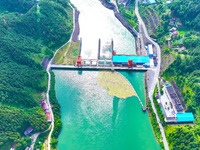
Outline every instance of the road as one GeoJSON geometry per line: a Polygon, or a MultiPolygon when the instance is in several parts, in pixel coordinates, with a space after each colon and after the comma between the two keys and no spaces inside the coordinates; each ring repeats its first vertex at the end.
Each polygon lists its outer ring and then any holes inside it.
{"type": "Polygon", "coordinates": [[[47,142],[48,146],[48,150],[52,149],[51,148],[50,144],[51,142],[51,137],[54,127],[54,116],[51,106],[50,102],[49,93],[51,85],[51,73],[50,75],[51,65],[53,60],[59,50],[66,45],[69,41],[67,42],[59,48],[58,48],[54,54],[54,55],[49,62],[47,67],[46,71],[48,74],[48,87],[46,95],[47,103],[49,109],[51,113],[51,121],[52,119],[51,123],[50,128],[51,126],[51,130],[48,136],[48,141],[47,139],[48,143],[47,142]]]}
{"type": "Polygon", "coordinates": [[[46,102],[48,107],[50,111],[51,116],[51,120],[52,120],[50,125],[48,129],[42,132],[38,132],[32,135],[30,138],[33,139],[31,146],[32,149],[34,149],[34,148],[35,140],[36,142],[38,136],[42,133],[44,133],[51,129],[51,130],[48,136],[48,150],[52,149],[51,148],[50,146],[51,140],[51,135],[53,131],[54,127],[54,116],[51,106],[49,97],[49,93],[51,85],[51,77],[50,70],[50,66],[54,57],[60,48],[56,51],[56,52],[53,57],[50,61],[48,65],[46,70],[48,74],[48,87],[46,95],[46,102]]]}
{"type": "Polygon", "coordinates": [[[118,12],[119,12],[118,6],[116,0],[111,0],[110,2],[114,4],[115,5],[118,12]]]}
{"type": "Polygon", "coordinates": [[[145,56],[147,56],[147,52],[145,46],[143,38],[143,32],[142,25],[140,24],[138,25],[139,29],[139,40],[140,44],[139,42],[140,46],[140,55],[145,56]]]}
{"type": "MultiPolygon", "coordinates": [[[[47,67],[46,71],[48,74],[48,87],[46,96],[47,98],[47,105],[49,106],[51,114],[51,119],[52,121],[50,126],[51,128],[50,133],[49,133],[47,141],[48,149],[49,150],[51,149],[51,144],[50,146],[51,140],[51,136],[54,129],[54,115],[50,104],[49,93],[51,85],[51,73],[50,75],[51,65],[53,60],[59,50],[63,47],[64,47],[69,41],[71,45],[72,37],[73,33],[75,29],[75,25],[73,27],[73,31],[70,38],[68,42],[67,42],[59,48],[58,48],[54,54],[54,55],[51,59],[47,67]]],[[[70,4],[69,2],[70,7],[73,9],[73,16],[75,15],[75,11],[74,9],[70,4]]],[[[68,50],[67,50],[65,54],[63,55],[67,55],[66,54],[68,50]]],[[[75,23],[75,19],[74,22],[75,23]]],[[[74,17],[73,18],[74,20],[74,17]]]]}
{"type": "Polygon", "coordinates": [[[146,27],[138,11],[138,1],[140,0],[136,0],[135,7],[135,12],[139,22],[139,25],[141,25],[143,29],[144,35],[155,47],[157,52],[158,64],[155,70],[150,70],[151,74],[154,74],[148,79],[153,81],[148,85],[149,97],[152,104],[153,111],[155,112],[157,121],[159,125],[163,140],[165,150],[169,150],[168,143],[166,139],[166,138],[163,126],[162,125],[160,122],[160,120],[156,109],[153,101],[153,95],[154,89],[157,83],[158,83],[158,79],[160,71],[161,59],[161,51],[159,45],[150,38],[147,32],[147,31],[146,27]]]}
{"type": "MultiPolygon", "coordinates": [[[[47,145],[48,143],[48,150],[52,149],[51,148],[50,145],[51,141],[51,137],[54,127],[54,115],[50,104],[49,93],[51,85],[51,78],[50,69],[50,65],[54,57],[53,57],[49,63],[46,70],[48,74],[48,87],[46,96],[47,98],[47,104],[49,109],[51,113],[50,112],[51,116],[51,127],[50,134],[49,132],[47,143],[48,141],[47,145]]],[[[54,55],[55,57],[56,52],[54,55]]]]}
{"type": "Polygon", "coordinates": [[[33,140],[31,146],[32,150],[34,149],[35,142],[40,134],[44,133],[50,130],[51,126],[50,124],[49,128],[42,132],[38,132],[32,135],[30,138],[33,140]]]}

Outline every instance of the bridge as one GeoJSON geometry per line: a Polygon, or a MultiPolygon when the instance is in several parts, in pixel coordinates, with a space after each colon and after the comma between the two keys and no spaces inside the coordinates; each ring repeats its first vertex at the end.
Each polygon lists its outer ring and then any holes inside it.
{"type": "Polygon", "coordinates": [[[144,71],[151,70],[151,68],[147,68],[143,67],[139,68],[140,67],[128,67],[112,66],[107,66],[101,65],[103,66],[99,65],[100,66],[94,65],[95,66],[91,65],[80,66],[74,65],[59,65],[51,64],[50,67],[52,69],[75,69],[90,70],[112,70],[110,71],[119,70],[135,71],[144,71]]]}

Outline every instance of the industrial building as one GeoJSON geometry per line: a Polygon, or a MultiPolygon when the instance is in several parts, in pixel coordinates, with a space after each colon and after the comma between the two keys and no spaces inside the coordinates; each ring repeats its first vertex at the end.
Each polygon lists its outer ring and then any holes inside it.
{"type": "Polygon", "coordinates": [[[192,113],[190,112],[185,112],[185,111],[178,96],[177,95],[174,89],[170,84],[166,83],[164,87],[163,88],[164,93],[163,94],[161,97],[160,103],[159,103],[162,109],[162,111],[165,117],[165,121],[167,122],[184,123],[192,122],[194,121],[194,117],[192,113]]]}
{"type": "Polygon", "coordinates": [[[41,99],[41,104],[43,108],[45,115],[46,113],[46,118],[47,122],[51,122],[51,113],[49,109],[47,103],[46,105],[44,98],[42,101],[41,99]]]}
{"type": "Polygon", "coordinates": [[[147,0],[147,2],[153,5],[157,3],[156,2],[155,0],[147,0]]]}
{"type": "Polygon", "coordinates": [[[43,110],[44,110],[48,109],[46,104],[43,104],[43,110]]]}
{"type": "Polygon", "coordinates": [[[153,57],[153,48],[151,44],[149,44],[147,48],[147,53],[149,57],[153,57]]]}
{"type": "Polygon", "coordinates": [[[134,64],[139,65],[143,65],[147,63],[150,63],[149,57],[147,56],[134,56],[120,55],[113,55],[113,64],[116,65],[122,65],[120,64],[124,65],[128,65],[128,60],[134,61],[133,62],[134,64]]]}
{"type": "Polygon", "coordinates": [[[25,136],[28,136],[31,132],[35,131],[34,130],[31,126],[29,127],[23,132],[25,136]]]}
{"type": "Polygon", "coordinates": [[[172,86],[170,85],[166,85],[167,94],[170,100],[170,101],[172,104],[176,113],[184,113],[185,112],[179,98],[178,97],[175,92],[172,86]]]}
{"type": "Polygon", "coordinates": [[[192,113],[190,112],[188,113],[176,113],[177,121],[178,123],[185,122],[193,122],[194,121],[194,117],[192,113]]]}

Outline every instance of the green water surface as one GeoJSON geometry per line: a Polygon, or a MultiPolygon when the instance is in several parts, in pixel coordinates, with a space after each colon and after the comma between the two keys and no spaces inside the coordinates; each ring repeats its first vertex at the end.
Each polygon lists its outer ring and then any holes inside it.
{"type": "MultiPolygon", "coordinates": [[[[155,139],[147,112],[142,112],[141,105],[136,97],[132,97],[125,99],[121,99],[108,95],[107,90],[100,86],[97,82],[98,71],[81,71],[83,72],[64,70],[54,70],[56,77],[56,90],[57,98],[61,106],[61,119],[63,124],[61,132],[58,139],[58,150],[159,150],[160,146],[155,139]]],[[[119,72],[128,79],[135,89],[143,104],[145,104],[144,85],[144,72],[119,72]]]]}

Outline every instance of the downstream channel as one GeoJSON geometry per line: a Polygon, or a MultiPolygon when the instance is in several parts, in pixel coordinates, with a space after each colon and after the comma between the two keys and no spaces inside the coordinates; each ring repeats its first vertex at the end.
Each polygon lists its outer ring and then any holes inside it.
{"type": "MultiPolygon", "coordinates": [[[[124,99],[122,99],[109,95],[106,89],[97,82],[99,71],[57,70],[53,70],[56,77],[56,92],[57,98],[61,106],[61,111],[62,129],[58,139],[58,150],[148,150],[160,150],[159,144],[156,142],[147,112],[142,112],[141,105],[135,96],[124,99]]],[[[80,12],[80,16],[79,20],[80,26],[80,36],[82,39],[82,51],[81,55],[85,58],[97,58],[98,44],[98,40],[100,37],[105,45],[113,39],[114,43],[114,49],[117,53],[124,54],[135,54],[135,39],[131,35],[121,24],[115,17],[113,12],[103,7],[98,0],[70,0],[77,7],[80,12]]],[[[143,104],[145,104],[144,72],[132,72],[120,71],[119,73],[123,75],[132,85],[140,98],[143,104]]]]}

